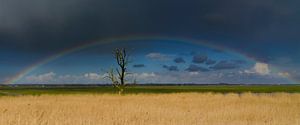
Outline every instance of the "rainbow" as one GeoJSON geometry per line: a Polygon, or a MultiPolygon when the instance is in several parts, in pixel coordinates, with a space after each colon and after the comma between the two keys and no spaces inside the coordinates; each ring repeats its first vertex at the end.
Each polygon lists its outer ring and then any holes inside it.
{"type": "MultiPolygon", "coordinates": [[[[238,56],[242,56],[252,61],[257,62],[253,57],[248,56],[242,52],[238,52],[238,51],[221,46],[217,46],[208,42],[204,40],[198,40],[186,38],[179,38],[159,36],[144,36],[140,37],[132,36],[124,36],[126,37],[122,37],[105,39],[98,40],[86,42],[83,44],[70,48],[64,50],[55,54],[45,58],[25,68],[10,79],[3,84],[14,84],[16,83],[30,73],[44,65],[50,62],[60,58],[77,51],[81,50],[98,45],[102,45],[107,44],[114,43],[122,41],[137,40],[170,40],[183,42],[201,45],[212,48],[222,50],[226,50],[226,51],[238,56]]],[[[294,81],[290,77],[289,80],[294,81]]],[[[278,69],[274,69],[277,70],[278,72],[278,69]]]]}

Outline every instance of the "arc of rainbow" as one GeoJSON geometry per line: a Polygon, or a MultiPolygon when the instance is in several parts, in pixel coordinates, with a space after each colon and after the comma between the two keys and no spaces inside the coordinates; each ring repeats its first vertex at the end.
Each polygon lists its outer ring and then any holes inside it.
{"type": "Polygon", "coordinates": [[[215,49],[226,50],[226,52],[230,52],[231,54],[240,56],[245,57],[250,60],[256,62],[257,62],[253,57],[249,57],[244,54],[241,52],[238,53],[237,51],[233,50],[223,46],[218,46],[211,44],[210,44],[206,41],[202,40],[198,40],[185,38],[181,38],[177,37],[178,38],[173,38],[161,36],[142,36],[138,37],[134,36],[127,36],[123,37],[114,38],[99,40],[85,43],[81,45],[70,48],[62,51],[58,53],[45,58],[27,67],[18,73],[13,77],[4,83],[5,84],[13,84],[23,78],[28,74],[32,72],[42,66],[52,61],[77,51],[90,47],[97,45],[102,45],[115,42],[130,40],[171,40],[183,42],[196,44],[201,45],[215,49]]]}

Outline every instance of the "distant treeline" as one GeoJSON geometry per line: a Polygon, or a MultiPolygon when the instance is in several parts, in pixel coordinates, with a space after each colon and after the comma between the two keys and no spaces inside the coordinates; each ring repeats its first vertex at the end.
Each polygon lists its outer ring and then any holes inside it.
{"type": "MultiPolygon", "coordinates": [[[[235,84],[225,83],[209,84],[205,84],[187,83],[176,84],[174,83],[149,83],[147,84],[128,84],[128,86],[215,86],[220,85],[237,86],[260,86],[258,85],[266,86],[283,85],[300,85],[300,84],[235,84]]],[[[0,84],[0,87],[95,87],[108,86],[112,86],[112,84],[0,84]]]]}

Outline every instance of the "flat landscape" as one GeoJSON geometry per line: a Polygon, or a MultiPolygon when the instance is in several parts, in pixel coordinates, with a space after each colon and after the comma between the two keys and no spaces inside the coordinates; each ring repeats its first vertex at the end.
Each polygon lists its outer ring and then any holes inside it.
{"type": "MultiPolygon", "coordinates": [[[[176,85],[148,85],[144,86],[128,86],[124,92],[126,94],[155,93],[159,94],[166,93],[177,93],[188,92],[201,93],[205,92],[220,93],[243,93],[247,92],[258,93],[270,93],[277,92],[296,93],[300,93],[300,85],[186,85],[182,86],[176,85]]],[[[15,87],[9,86],[4,86],[0,87],[0,95],[31,95],[54,94],[101,94],[105,93],[109,94],[113,94],[117,93],[117,89],[110,86],[61,86],[63,85],[57,86],[44,86],[38,85],[40,86],[19,86],[15,87]]]]}
{"type": "Polygon", "coordinates": [[[258,93],[260,94],[246,93],[241,94],[229,93],[225,94],[219,93],[180,93],[158,94],[149,94],[128,94],[124,95],[110,94],[85,94],[49,95],[33,96],[29,95],[25,96],[4,96],[0,97],[0,124],[3,125],[101,125],[176,125],[254,125],[300,125],[300,93],[258,93]]]}
{"type": "Polygon", "coordinates": [[[21,0],[0,0],[0,125],[300,125],[300,0],[160,0],[21,0]]]}
{"type": "Polygon", "coordinates": [[[143,124],[148,125],[220,125],[228,124],[233,125],[247,125],[251,124],[262,125],[300,125],[300,86],[296,85],[266,85],[262,86],[256,85],[251,86],[229,85],[203,85],[201,86],[131,86],[126,89],[124,94],[118,95],[115,88],[109,86],[87,87],[71,86],[65,87],[59,86],[46,87],[34,86],[2,87],[0,91],[2,95],[0,98],[0,125],[99,125],[139,125],[143,124]]]}

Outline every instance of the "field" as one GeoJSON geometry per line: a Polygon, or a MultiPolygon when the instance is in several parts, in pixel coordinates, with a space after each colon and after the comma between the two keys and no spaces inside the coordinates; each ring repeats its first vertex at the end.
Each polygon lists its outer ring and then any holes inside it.
{"type": "Polygon", "coordinates": [[[223,124],[237,125],[300,125],[300,85],[267,85],[261,86],[257,85],[251,86],[229,85],[215,86],[217,85],[206,85],[204,86],[132,86],[127,88],[124,95],[118,95],[114,88],[107,86],[96,87],[96,86],[55,86],[50,87],[32,86],[17,86],[19,87],[4,86],[0,87],[0,92],[2,96],[0,96],[0,125],[145,125],[225,125],[223,124]]]}
{"type": "Polygon", "coordinates": [[[75,94],[61,95],[21,96],[12,97],[10,96],[4,96],[0,97],[0,124],[3,125],[144,125],[211,125],[259,125],[300,125],[300,94],[296,93],[291,94],[283,93],[254,94],[248,93],[239,94],[229,93],[225,94],[217,93],[172,93],[170,94],[129,94],[125,95],[109,94],[75,94]]]}
{"type": "MultiPolygon", "coordinates": [[[[185,86],[159,86],[131,86],[126,89],[125,93],[129,94],[148,93],[173,93],[192,92],[201,93],[205,92],[222,93],[242,93],[246,92],[259,93],[268,93],[279,92],[296,93],[300,93],[300,85],[197,85],[191,86],[193,85],[185,86]]],[[[101,94],[105,93],[108,94],[117,93],[115,88],[108,86],[48,86],[44,87],[40,86],[20,86],[16,87],[6,86],[2,86],[0,89],[0,95],[31,95],[54,94],[94,94],[98,93],[101,94]]]]}

